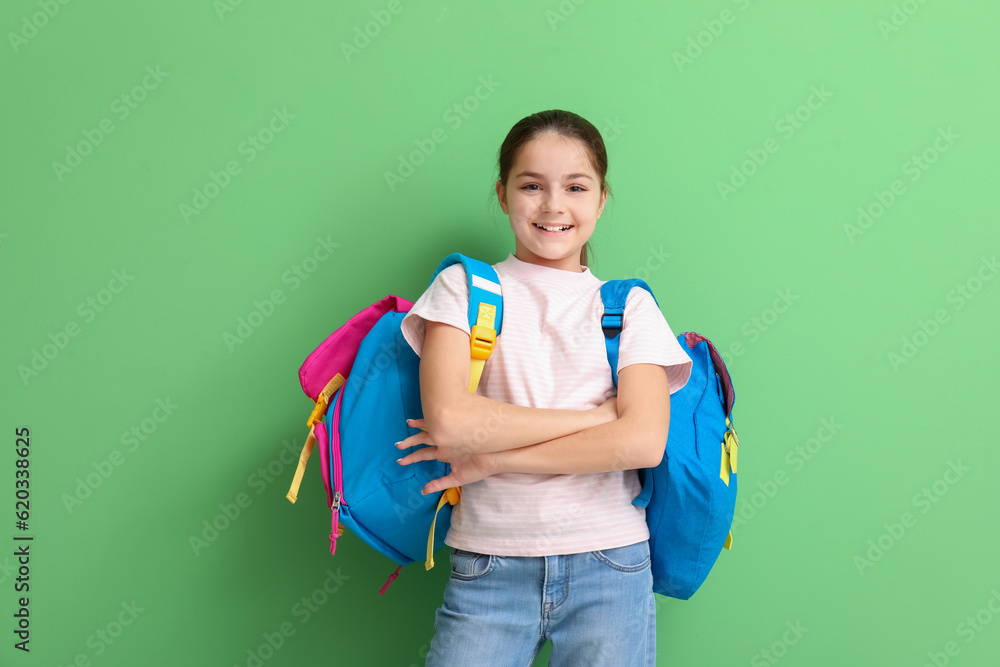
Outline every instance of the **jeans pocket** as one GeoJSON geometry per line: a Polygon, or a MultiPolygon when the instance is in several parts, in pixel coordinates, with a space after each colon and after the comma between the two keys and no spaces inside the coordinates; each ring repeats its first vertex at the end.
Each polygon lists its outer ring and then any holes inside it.
{"type": "Polygon", "coordinates": [[[635,572],[650,569],[651,559],[648,539],[634,544],[591,552],[597,560],[614,569],[625,572],[635,572]]]}
{"type": "Polygon", "coordinates": [[[494,556],[471,551],[452,548],[450,556],[452,578],[467,581],[479,579],[486,575],[494,568],[494,556]]]}

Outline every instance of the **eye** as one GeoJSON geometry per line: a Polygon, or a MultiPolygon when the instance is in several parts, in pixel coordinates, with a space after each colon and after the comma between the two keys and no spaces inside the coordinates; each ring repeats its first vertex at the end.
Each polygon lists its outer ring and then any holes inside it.
{"type": "Polygon", "coordinates": [[[535,187],[537,187],[537,184],[533,183],[528,183],[530,184],[527,184],[521,188],[523,190],[528,189],[534,186],[535,187]]]}
{"type": "Polygon", "coordinates": [[[570,186],[572,188],[578,188],[578,190],[574,190],[574,192],[583,192],[587,190],[582,186],[576,185],[570,186]]]}

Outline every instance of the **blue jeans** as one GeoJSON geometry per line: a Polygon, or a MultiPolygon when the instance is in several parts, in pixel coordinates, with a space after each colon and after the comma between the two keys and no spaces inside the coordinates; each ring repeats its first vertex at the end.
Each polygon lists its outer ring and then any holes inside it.
{"type": "Polygon", "coordinates": [[[436,610],[434,635],[426,663],[427,667],[529,667],[547,638],[553,640],[549,666],[628,667],[655,666],[655,608],[648,539],[631,545],[577,554],[529,557],[491,555],[451,548],[451,575],[445,590],[443,605],[436,610]]]}

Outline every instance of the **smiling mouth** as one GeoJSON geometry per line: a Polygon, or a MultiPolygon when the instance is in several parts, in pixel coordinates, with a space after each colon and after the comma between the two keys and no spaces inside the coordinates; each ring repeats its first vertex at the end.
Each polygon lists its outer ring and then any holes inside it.
{"type": "Polygon", "coordinates": [[[561,233],[567,231],[573,227],[571,226],[546,226],[540,225],[536,223],[532,223],[534,227],[548,233],[561,233]]]}

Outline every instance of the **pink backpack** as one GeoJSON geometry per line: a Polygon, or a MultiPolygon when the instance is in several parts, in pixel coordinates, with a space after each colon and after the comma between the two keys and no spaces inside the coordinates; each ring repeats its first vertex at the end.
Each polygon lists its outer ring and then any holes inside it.
{"type": "MultiPolygon", "coordinates": [[[[345,524],[353,533],[399,565],[380,590],[382,595],[404,565],[422,559],[427,570],[434,566],[433,552],[443,546],[453,507],[461,498],[461,486],[425,496],[419,492],[428,481],[448,475],[451,465],[435,459],[399,466],[395,460],[413,450],[401,452],[392,444],[420,431],[406,424],[406,418],[422,418],[419,384],[419,359],[401,334],[400,323],[414,303],[391,294],[353,316],[310,353],[298,372],[302,388],[315,404],[307,423],[310,430],[287,497],[294,504],[311,451],[318,446],[328,505],[332,511],[330,554],[334,554],[345,524]]],[[[451,264],[462,262],[470,285],[470,393],[475,393],[483,367],[491,352],[502,321],[502,300],[498,278],[492,266],[454,252],[442,261],[434,276],[451,264]]]]}

